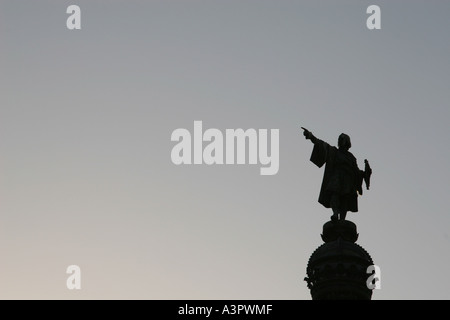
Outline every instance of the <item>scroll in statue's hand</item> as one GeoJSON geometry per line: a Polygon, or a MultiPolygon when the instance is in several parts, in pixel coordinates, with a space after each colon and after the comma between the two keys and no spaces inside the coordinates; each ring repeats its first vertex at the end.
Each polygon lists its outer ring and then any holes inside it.
{"type": "Polygon", "coordinates": [[[370,179],[372,172],[372,170],[367,159],[364,160],[365,165],[364,178],[364,182],[365,180],[367,190],[369,190],[370,186],[370,179]]]}

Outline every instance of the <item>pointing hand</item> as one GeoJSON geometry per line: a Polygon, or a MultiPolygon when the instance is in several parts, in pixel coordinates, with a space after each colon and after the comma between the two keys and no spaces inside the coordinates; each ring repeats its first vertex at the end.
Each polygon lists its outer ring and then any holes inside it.
{"type": "Polygon", "coordinates": [[[309,139],[311,134],[311,132],[305,128],[303,127],[300,128],[304,130],[303,133],[304,137],[305,135],[305,139],[309,139]]]}

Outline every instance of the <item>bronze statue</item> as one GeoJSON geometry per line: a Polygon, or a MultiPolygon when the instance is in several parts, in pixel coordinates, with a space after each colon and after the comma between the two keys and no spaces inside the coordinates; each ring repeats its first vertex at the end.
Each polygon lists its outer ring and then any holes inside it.
{"type": "Polygon", "coordinates": [[[338,139],[338,148],[331,146],[327,143],[317,138],[307,129],[302,127],[305,138],[311,140],[314,146],[310,160],[320,168],[326,164],[322,183],[318,202],[327,208],[332,208],[333,214],[330,218],[334,221],[339,219],[344,221],[348,211],[354,212],[358,212],[357,196],[363,194],[362,187],[362,182],[364,179],[367,189],[369,189],[372,171],[367,160],[364,160],[365,164],[365,170],[363,171],[358,168],[356,159],[349,150],[351,146],[350,137],[342,132],[338,139]]]}

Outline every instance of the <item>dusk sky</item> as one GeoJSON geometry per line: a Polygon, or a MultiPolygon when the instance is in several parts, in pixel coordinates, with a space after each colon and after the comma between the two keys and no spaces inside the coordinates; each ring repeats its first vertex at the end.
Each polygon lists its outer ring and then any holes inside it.
{"type": "Polygon", "coordinates": [[[318,137],[336,146],[339,133],[349,134],[360,169],[368,158],[373,170],[371,188],[358,198],[360,211],[346,217],[358,225],[358,244],[367,250],[381,270],[381,289],[373,291],[373,299],[450,299],[448,270],[450,263],[450,145],[450,33],[448,1],[388,1],[208,0],[140,1],[136,0],[0,1],[0,299],[312,299],[304,279],[309,256],[321,243],[322,226],[333,213],[317,202],[323,171],[309,161],[313,145],[304,139],[300,127],[306,127],[318,137]],[[260,165],[175,165],[171,159],[173,130],[183,127],[193,133],[196,120],[203,122],[203,129],[279,129],[279,172],[274,175],[260,175],[260,165]],[[77,264],[81,269],[81,290],[66,289],[66,267],[77,264]],[[366,28],[367,6],[374,4],[381,7],[381,31],[366,28]],[[81,30],[68,30],[66,8],[73,3],[81,7],[81,30]]]}

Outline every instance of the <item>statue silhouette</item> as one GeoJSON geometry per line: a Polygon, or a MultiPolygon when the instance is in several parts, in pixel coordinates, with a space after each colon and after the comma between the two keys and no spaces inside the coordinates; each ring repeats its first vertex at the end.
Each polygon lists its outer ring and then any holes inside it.
{"type": "Polygon", "coordinates": [[[362,187],[362,182],[364,179],[367,189],[369,189],[372,171],[367,160],[364,160],[365,164],[365,170],[363,171],[358,168],[356,159],[349,150],[351,146],[350,137],[342,132],[338,139],[338,148],[331,146],[327,143],[317,138],[307,129],[302,127],[305,138],[311,140],[314,145],[310,160],[320,168],[326,164],[318,202],[327,208],[331,208],[333,212],[331,219],[334,221],[339,219],[344,221],[348,211],[354,212],[358,212],[357,196],[363,194],[362,187]]]}

